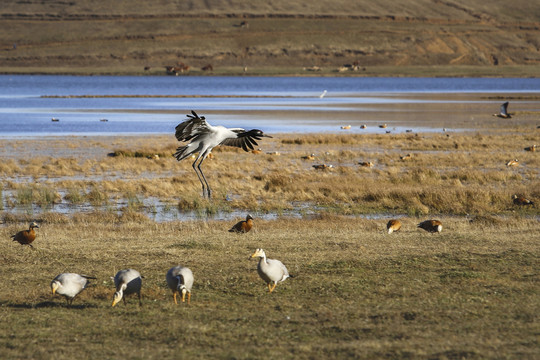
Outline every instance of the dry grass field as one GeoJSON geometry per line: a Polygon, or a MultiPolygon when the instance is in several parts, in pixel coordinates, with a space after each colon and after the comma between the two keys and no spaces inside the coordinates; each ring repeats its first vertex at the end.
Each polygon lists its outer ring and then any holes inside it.
{"type": "Polygon", "coordinates": [[[369,0],[351,1],[254,1],[250,2],[215,0],[201,2],[160,0],[151,2],[138,0],[104,1],[75,0],[68,2],[58,2],[5,0],[0,11],[0,73],[132,74],[165,74],[165,66],[174,66],[180,62],[188,65],[190,70],[181,74],[209,74],[201,69],[210,63],[214,69],[210,74],[286,75],[399,76],[539,76],[540,50],[540,7],[536,1],[516,0],[510,8],[507,2],[500,0],[445,1],[409,0],[397,4],[390,0],[374,2],[369,0]],[[355,72],[341,66],[356,62],[360,65],[355,72]]]}
{"type": "Polygon", "coordinates": [[[246,359],[267,357],[304,359],[323,358],[409,358],[432,359],[538,358],[539,250],[540,159],[537,152],[526,152],[524,148],[540,141],[540,130],[531,126],[536,114],[522,114],[512,128],[457,132],[390,134],[277,134],[263,142],[261,155],[218,148],[204,166],[215,193],[214,201],[201,200],[200,186],[189,161],[178,163],[171,155],[178,144],[172,136],[128,137],[87,137],[2,140],[1,189],[3,197],[0,232],[0,322],[0,357],[4,359],[43,358],[120,358],[135,359],[198,358],[246,359]],[[118,270],[131,267],[143,274],[143,307],[133,298],[112,308],[113,283],[110,279],[118,270]],[[258,247],[285,263],[293,277],[279,284],[271,295],[256,272],[256,261],[248,258],[258,247]],[[50,281],[60,272],[77,272],[97,277],[69,308],[61,297],[50,297],[50,281]],[[167,269],[180,263],[193,269],[195,280],[191,304],[174,304],[164,279],[167,269]],[[198,211],[199,220],[155,222],[143,200],[155,198],[180,212],[198,211]],[[10,241],[9,237],[35,219],[40,224],[34,250],[10,241]],[[254,230],[242,235],[228,233],[229,228],[249,212],[255,216],[254,230]],[[431,234],[415,227],[420,221],[435,217],[443,222],[442,234],[431,234]],[[385,234],[386,221],[395,216],[404,223],[400,232],[385,234]],[[530,198],[536,205],[522,208],[511,202],[513,193],[530,198]],[[234,220],[214,220],[213,213],[244,213],[234,220]],[[330,170],[316,171],[312,164],[333,164],[330,170]],[[61,204],[72,206],[69,214],[54,211],[61,204]],[[506,161],[517,158],[521,165],[507,168],[506,161]],[[362,160],[375,163],[370,169],[357,164],[362,160]],[[300,159],[314,152],[315,160],[300,159]],[[32,203],[35,210],[19,211],[32,203]]]}

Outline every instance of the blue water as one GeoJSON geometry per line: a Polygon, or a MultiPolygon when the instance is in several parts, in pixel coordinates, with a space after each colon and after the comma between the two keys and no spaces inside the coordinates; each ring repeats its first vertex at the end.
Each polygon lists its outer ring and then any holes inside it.
{"type": "MultiPolygon", "coordinates": [[[[73,135],[152,134],[173,132],[175,127],[192,108],[199,112],[212,111],[212,119],[219,119],[219,123],[228,126],[252,128],[254,124],[265,131],[302,131],[296,115],[292,121],[287,118],[287,112],[357,112],[359,104],[368,112],[370,105],[422,102],[401,96],[408,94],[459,93],[540,93],[540,79],[528,78],[382,78],[307,77],[192,77],[78,76],[4,75],[0,77],[0,136],[73,135]],[[164,97],[142,98],[50,98],[45,96],[78,96],[82,95],[155,95],[223,96],[211,97],[168,98],[164,97]],[[275,112],[280,121],[269,121],[268,117],[254,118],[242,114],[247,111],[275,112]],[[326,89],[327,94],[323,99],[318,96],[326,89]],[[50,118],[58,118],[59,122],[52,122],[50,118]]],[[[310,120],[307,116],[301,121],[309,126],[310,120]]],[[[315,130],[328,130],[321,126],[315,130]]]]}

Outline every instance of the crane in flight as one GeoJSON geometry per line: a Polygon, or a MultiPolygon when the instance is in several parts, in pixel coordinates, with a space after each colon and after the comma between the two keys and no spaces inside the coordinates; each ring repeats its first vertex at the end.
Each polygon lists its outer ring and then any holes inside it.
{"type": "Polygon", "coordinates": [[[190,112],[192,113],[187,115],[187,119],[175,127],[175,136],[178,141],[189,142],[188,144],[177,148],[174,157],[179,161],[198,153],[198,155],[192,165],[201,183],[203,191],[203,197],[207,196],[210,200],[212,191],[201,168],[202,163],[215,146],[222,145],[232,146],[241,148],[246,152],[254,149],[254,145],[258,145],[256,140],[260,140],[264,137],[272,137],[265,134],[260,130],[254,129],[247,131],[241,128],[227,128],[223,126],[213,126],[208,123],[204,116],[199,117],[194,110],[190,112]]]}

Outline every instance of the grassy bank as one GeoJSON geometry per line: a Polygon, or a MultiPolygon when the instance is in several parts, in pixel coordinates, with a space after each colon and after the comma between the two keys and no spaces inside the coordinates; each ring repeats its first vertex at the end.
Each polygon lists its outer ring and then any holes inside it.
{"type": "MultiPolygon", "coordinates": [[[[539,355],[536,334],[538,330],[538,240],[530,234],[538,232],[538,222],[515,219],[494,224],[471,223],[458,218],[442,218],[445,228],[441,234],[431,235],[415,228],[415,221],[405,220],[402,232],[390,235],[383,234],[384,221],[329,217],[307,220],[256,221],[252,232],[242,236],[228,233],[229,223],[215,221],[156,224],[139,218],[118,218],[101,214],[81,216],[69,219],[50,216],[43,218],[35,251],[7,241],[2,242],[0,317],[5,325],[0,332],[0,353],[3,358],[35,358],[53,356],[57,358],[175,358],[179,356],[194,358],[259,358],[269,356],[284,358],[397,358],[513,358],[532,359],[539,355]],[[143,275],[143,305],[140,309],[132,297],[128,304],[110,308],[113,286],[110,279],[120,268],[137,268],[143,275]],[[51,298],[49,284],[53,277],[66,270],[98,276],[94,284],[76,299],[72,308],[66,307],[63,298],[51,298]],[[296,277],[281,283],[271,295],[256,272],[256,262],[247,259],[257,246],[266,249],[268,257],[282,260],[296,277]],[[191,305],[175,305],[163,279],[168,268],[179,263],[190,266],[196,278],[191,305]]],[[[13,224],[0,228],[0,236],[5,239],[19,227],[13,224]]]]}

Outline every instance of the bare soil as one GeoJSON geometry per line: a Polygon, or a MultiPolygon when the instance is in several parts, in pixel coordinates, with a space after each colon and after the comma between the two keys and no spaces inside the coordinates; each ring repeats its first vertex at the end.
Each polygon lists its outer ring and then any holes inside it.
{"type": "Polygon", "coordinates": [[[233,1],[178,2],[166,1],[149,2],[137,1],[94,2],[79,0],[69,2],[4,1],[0,14],[0,73],[165,74],[165,66],[184,64],[190,67],[179,75],[195,74],[316,75],[338,74],[350,76],[384,75],[437,76],[538,76],[540,57],[540,4],[523,0],[514,2],[510,11],[505,1],[492,1],[488,6],[482,1],[455,2],[412,0],[398,6],[393,1],[337,1],[329,3],[321,1],[301,2],[244,3],[233,1]],[[211,64],[213,71],[203,71],[202,67],[211,64]]]}

